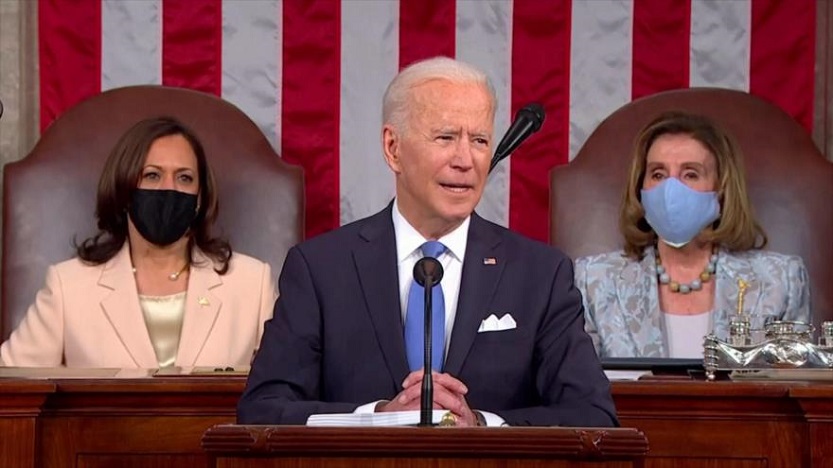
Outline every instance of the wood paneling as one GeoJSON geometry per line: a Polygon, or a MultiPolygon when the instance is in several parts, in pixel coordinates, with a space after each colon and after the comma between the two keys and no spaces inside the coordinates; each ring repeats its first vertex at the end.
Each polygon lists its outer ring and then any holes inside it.
{"type": "Polygon", "coordinates": [[[307,468],[333,465],[354,468],[374,467],[381,468],[408,466],[416,468],[429,467],[594,467],[598,468],[641,467],[648,445],[644,435],[636,429],[512,428],[430,428],[406,427],[382,428],[340,428],[219,425],[207,431],[201,444],[216,459],[216,466],[254,468],[284,466],[307,468]]]}
{"type": "MultiPolygon", "coordinates": [[[[803,383],[765,382],[739,382],[723,381],[713,382],[683,380],[675,381],[614,382],[613,391],[621,424],[643,430],[650,441],[651,449],[645,466],[649,468],[682,467],[691,468],[761,466],[771,468],[793,468],[810,466],[809,438],[810,428],[799,400],[791,393],[807,386],[803,383]]],[[[833,402],[833,386],[825,390],[833,402]]]]}
{"type": "Polygon", "coordinates": [[[37,451],[37,419],[48,395],[54,393],[55,385],[49,382],[39,381],[28,381],[4,380],[0,379],[0,467],[7,467],[34,468],[39,467],[36,457],[37,451]]]}
{"type": "MultiPolygon", "coordinates": [[[[30,380],[0,379],[0,467],[48,468],[110,466],[112,460],[124,459],[124,466],[206,466],[209,461],[200,444],[204,432],[213,425],[234,423],[237,401],[246,381],[241,377],[203,378],[169,378],[73,380],[69,379],[30,380]]],[[[613,382],[613,394],[622,425],[643,431],[651,446],[644,466],[650,468],[829,467],[833,456],[833,384],[785,382],[662,381],[613,382]]],[[[479,453],[501,444],[489,439],[493,431],[475,432],[466,442],[471,453],[479,453]]],[[[536,466],[545,460],[531,453],[527,458],[507,456],[488,466],[536,466]]],[[[534,452],[531,441],[522,437],[501,445],[534,452]]],[[[470,462],[438,454],[433,462],[435,466],[470,462]]],[[[296,447],[304,447],[304,438],[286,439],[296,447]]],[[[326,463],[344,463],[341,455],[333,454],[326,463]]],[[[334,438],[330,443],[351,444],[349,439],[334,438]]],[[[538,450],[550,450],[544,443],[538,450]]]]}

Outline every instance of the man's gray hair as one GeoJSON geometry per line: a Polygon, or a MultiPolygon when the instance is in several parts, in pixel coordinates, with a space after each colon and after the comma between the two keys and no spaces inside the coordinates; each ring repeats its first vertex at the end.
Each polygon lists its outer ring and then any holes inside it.
{"type": "Polygon", "coordinates": [[[471,65],[457,60],[442,56],[438,56],[413,63],[404,69],[392,80],[384,94],[382,113],[383,124],[389,124],[400,131],[404,131],[407,126],[410,94],[413,88],[430,80],[445,80],[459,84],[466,84],[471,83],[483,85],[489,93],[493,112],[497,106],[497,100],[494,88],[487,76],[483,72],[471,65]]]}

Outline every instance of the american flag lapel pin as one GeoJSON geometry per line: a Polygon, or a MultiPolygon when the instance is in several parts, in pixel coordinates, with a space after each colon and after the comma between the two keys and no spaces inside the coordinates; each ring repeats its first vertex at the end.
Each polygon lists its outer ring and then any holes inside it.
{"type": "Polygon", "coordinates": [[[496,265],[497,263],[497,261],[495,257],[484,257],[483,260],[483,265],[496,265]]]}

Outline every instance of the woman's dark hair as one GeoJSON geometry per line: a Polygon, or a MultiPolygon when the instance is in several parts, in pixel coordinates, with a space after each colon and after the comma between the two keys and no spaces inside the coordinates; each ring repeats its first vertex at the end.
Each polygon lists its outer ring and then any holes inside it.
{"type": "Polygon", "coordinates": [[[173,117],[155,117],[138,122],[123,135],[110,153],[101,174],[97,190],[96,213],[98,234],[76,245],[77,256],[85,262],[98,265],[109,261],[123,246],[128,234],[128,208],[133,192],[138,186],[146,158],[153,143],[160,138],[179,134],[187,140],[196,156],[199,176],[200,201],[197,215],[192,223],[189,233],[188,250],[189,262],[193,263],[192,250],[195,245],[216,264],[215,269],[219,274],[226,274],[232,253],[231,246],[226,240],[212,237],[209,230],[218,216],[218,200],[216,183],[213,174],[208,165],[204,148],[192,130],[173,117]]]}

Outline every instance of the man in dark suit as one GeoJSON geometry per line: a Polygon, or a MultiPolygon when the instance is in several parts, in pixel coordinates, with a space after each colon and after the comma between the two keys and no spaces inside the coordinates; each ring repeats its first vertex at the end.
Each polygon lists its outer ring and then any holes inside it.
{"type": "MultiPolygon", "coordinates": [[[[430,244],[440,247],[435,255],[446,271],[441,284],[439,327],[433,344],[439,351],[434,367],[434,407],[447,410],[458,425],[544,425],[609,426],[617,424],[609,387],[584,326],[580,292],[574,287],[572,262],[559,251],[484,220],[474,213],[486,182],[493,144],[493,124],[496,102],[493,89],[482,72],[449,58],[435,58],[406,67],[392,82],[384,96],[382,140],[385,159],[396,178],[396,199],[379,213],[300,244],[289,251],[280,279],[273,319],[266,323],[263,338],[237,411],[240,424],[304,424],[311,414],[411,410],[420,408],[422,351],[408,342],[408,316],[414,308],[405,306],[420,293],[410,292],[413,266],[430,244]]],[[[421,311],[411,318],[422,324],[421,311]]]]}

